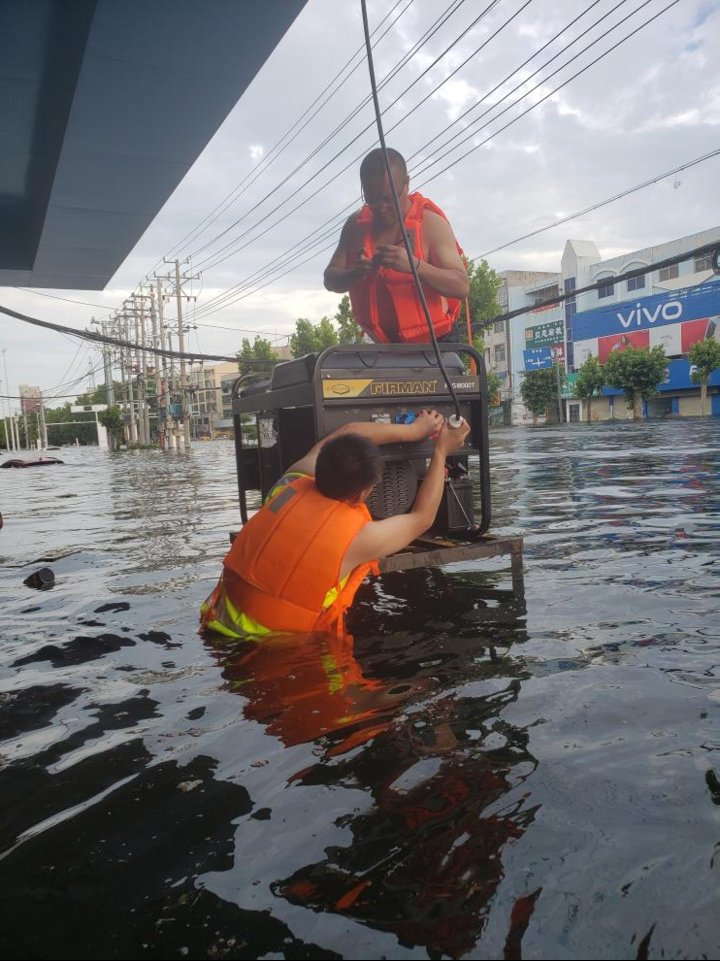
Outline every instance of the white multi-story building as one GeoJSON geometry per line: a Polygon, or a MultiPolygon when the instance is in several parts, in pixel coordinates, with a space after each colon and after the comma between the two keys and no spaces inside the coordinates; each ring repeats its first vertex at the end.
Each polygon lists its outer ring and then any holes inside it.
{"type": "MultiPolygon", "coordinates": [[[[713,274],[710,255],[690,258],[632,279],[614,280],[624,273],[672,258],[720,240],[720,226],[679,239],[605,260],[592,241],[570,240],[566,243],[559,274],[542,274],[543,279],[511,288],[508,311],[603,281],[598,288],[570,298],[559,305],[534,310],[509,320],[511,361],[508,375],[512,386],[513,422],[523,423],[530,419],[519,394],[523,372],[548,365],[548,358],[565,364],[571,378],[588,356],[596,356],[603,365],[612,352],[631,346],[663,346],[668,357],[668,374],[656,397],[649,401],[644,412],[650,416],[700,414],[699,389],[691,380],[687,354],[692,344],[707,337],[720,338],[720,278],[713,274]]],[[[624,419],[631,416],[621,392],[605,388],[602,396],[592,401],[593,419],[624,419]]],[[[710,379],[711,413],[720,416],[720,390],[720,371],[710,379]]],[[[578,421],[585,415],[580,401],[565,396],[565,419],[578,421]]]]}
{"type": "MultiPolygon", "coordinates": [[[[513,353],[513,345],[515,341],[524,345],[526,336],[525,328],[540,340],[540,331],[534,329],[547,323],[548,315],[546,307],[533,312],[533,324],[529,323],[530,314],[506,321],[497,321],[493,333],[499,332],[502,324],[503,347],[502,352],[505,356],[504,368],[499,365],[496,351],[497,347],[486,335],[486,366],[498,373],[502,381],[501,400],[512,402],[513,422],[523,422],[532,417],[524,408],[520,394],[520,377],[513,353]],[[522,335],[518,341],[519,324],[513,321],[529,321],[523,326],[522,335]]],[[[498,293],[498,300],[503,312],[509,312],[539,303],[557,294],[561,276],[554,272],[509,270],[499,273],[502,283],[498,293]]]]}
{"type": "Polygon", "coordinates": [[[199,438],[213,439],[223,417],[223,380],[230,377],[234,379],[239,376],[238,363],[224,362],[210,366],[205,366],[189,371],[190,414],[194,435],[199,438]]]}

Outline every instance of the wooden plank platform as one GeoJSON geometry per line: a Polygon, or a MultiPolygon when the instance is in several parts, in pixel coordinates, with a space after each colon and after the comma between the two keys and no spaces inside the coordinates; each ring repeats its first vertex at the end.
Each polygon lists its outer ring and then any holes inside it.
{"type": "MultiPolygon", "coordinates": [[[[523,537],[500,538],[488,534],[475,541],[465,541],[455,540],[445,537],[432,537],[426,535],[415,540],[403,550],[379,560],[380,573],[392,572],[440,565],[478,558],[489,558],[509,554],[511,563],[512,594],[517,598],[524,597],[523,557],[523,537]]],[[[231,530],[230,537],[231,544],[238,532],[231,530]]]]}
{"type": "Polygon", "coordinates": [[[475,541],[458,541],[443,537],[434,538],[426,536],[416,539],[408,548],[380,560],[379,565],[381,573],[431,566],[436,566],[469,559],[486,558],[510,554],[513,591],[518,597],[524,595],[523,562],[523,537],[502,538],[487,535],[475,541]]]}

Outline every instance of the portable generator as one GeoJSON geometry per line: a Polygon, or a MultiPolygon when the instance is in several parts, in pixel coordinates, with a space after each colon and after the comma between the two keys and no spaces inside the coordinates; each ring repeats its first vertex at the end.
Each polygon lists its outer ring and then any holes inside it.
{"type": "MultiPolygon", "coordinates": [[[[423,409],[434,409],[447,417],[456,410],[431,345],[359,345],[334,347],[275,366],[268,380],[252,383],[241,376],[233,386],[233,413],[241,519],[247,522],[247,491],[258,490],[264,498],[283,473],[318,441],[345,423],[361,421],[408,423],[423,409]]],[[[483,357],[471,345],[439,344],[445,368],[470,432],[462,455],[448,458],[444,496],[429,536],[474,541],[486,532],[490,523],[490,501],[487,382],[483,357]],[[474,482],[468,470],[468,455],[479,456],[479,478],[474,482]]],[[[366,503],[374,519],[381,519],[410,511],[433,449],[432,439],[416,442],[382,446],[383,476],[366,503]]]]}

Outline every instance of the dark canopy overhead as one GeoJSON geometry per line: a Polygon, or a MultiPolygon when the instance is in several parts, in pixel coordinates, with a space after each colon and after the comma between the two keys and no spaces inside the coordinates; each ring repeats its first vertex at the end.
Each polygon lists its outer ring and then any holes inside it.
{"type": "Polygon", "coordinates": [[[0,285],[100,289],[105,286],[246,89],[307,0],[0,0],[0,285]]]}

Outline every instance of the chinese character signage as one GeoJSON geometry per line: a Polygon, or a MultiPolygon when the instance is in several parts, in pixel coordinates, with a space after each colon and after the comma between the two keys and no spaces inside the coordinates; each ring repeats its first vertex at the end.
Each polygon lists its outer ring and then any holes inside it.
{"type": "Polygon", "coordinates": [[[531,348],[551,346],[564,340],[563,322],[561,318],[557,320],[552,321],[525,329],[525,336],[526,348],[531,348]]]}

